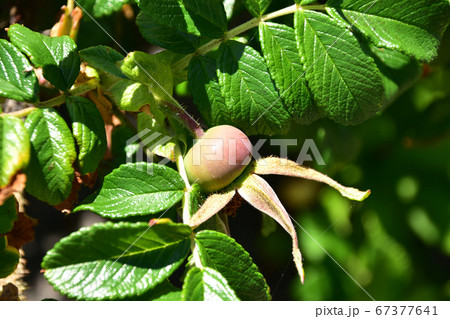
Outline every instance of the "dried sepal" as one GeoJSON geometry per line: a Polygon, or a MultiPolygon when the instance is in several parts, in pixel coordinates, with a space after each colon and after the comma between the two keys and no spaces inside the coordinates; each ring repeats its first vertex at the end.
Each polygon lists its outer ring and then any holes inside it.
{"type": "Polygon", "coordinates": [[[347,187],[340,184],[329,177],[311,168],[302,166],[293,161],[283,158],[269,157],[257,160],[254,164],[254,173],[260,175],[268,175],[270,174],[304,178],[324,183],[334,188],[341,193],[341,195],[352,200],[362,201],[370,195],[370,190],[365,191],[361,191],[355,188],[347,187]]]}
{"type": "Polygon", "coordinates": [[[240,196],[257,209],[271,217],[279,223],[291,236],[293,244],[293,253],[294,261],[298,271],[302,284],[304,281],[304,273],[301,253],[298,246],[298,240],[296,231],[288,213],[283,206],[275,193],[269,184],[262,178],[254,174],[250,174],[242,183],[238,190],[240,196]]]}
{"type": "Polygon", "coordinates": [[[233,189],[229,191],[224,193],[215,193],[210,195],[205,201],[198,211],[190,218],[189,225],[190,227],[194,228],[198,226],[210,218],[217,213],[222,209],[231,201],[237,191],[233,189]]]}

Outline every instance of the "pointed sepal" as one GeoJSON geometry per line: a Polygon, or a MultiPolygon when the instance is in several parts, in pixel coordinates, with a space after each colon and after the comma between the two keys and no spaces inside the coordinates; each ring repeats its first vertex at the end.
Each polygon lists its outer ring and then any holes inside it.
{"type": "Polygon", "coordinates": [[[238,192],[240,196],[257,209],[271,217],[279,223],[291,236],[293,243],[293,253],[294,261],[298,271],[302,284],[304,281],[304,273],[301,253],[298,244],[298,240],[294,225],[291,220],[289,215],[281,203],[276,194],[268,183],[262,178],[254,174],[249,174],[238,189],[238,192]]]}
{"type": "Polygon", "coordinates": [[[232,190],[224,193],[216,193],[212,194],[208,197],[200,208],[191,218],[189,222],[189,226],[193,228],[198,226],[213,216],[226,206],[230,202],[234,196],[236,192],[233,188],[232,190]]]}
{"type": "Polygon", "coordinates": [[[254,173],[260,175],[268,175],[270,174],[304,178],[324,183],[334,188],[341,193],[341,195],[352,200],[361,201],[365,200],[370,195],[371,191],[369,190],[365,191],[361,191],[355,188],[347,187],[340,184],[329,177],[311,168],[302,166],[293,161],[283,158],[269,157],[257,160],[254,164],[254,173]]]}

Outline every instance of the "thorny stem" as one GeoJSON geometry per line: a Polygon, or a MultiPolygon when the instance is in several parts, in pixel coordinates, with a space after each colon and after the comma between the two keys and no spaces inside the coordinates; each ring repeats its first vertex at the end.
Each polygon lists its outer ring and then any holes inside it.
{"type": "Polygon", "coordinates": [[[197,49],[194,53],[187,55],[178,61],[173,65],[173,71],[178,72],[183,70],[188,67],[191,60],[194,56],[203,55],[219,47],[222,42],[225,42],[255,27],[259,26],[260,23],[280,17],[286,15],[294,13],[299,9],[316,10],[322,10],[327,6],[323,5],[316,5],[298,6],[294,4],[290,6],[274,12],[264,15],[259,18],[254,18],[245,23],[240,25],[233,29],[225,33],[223,37],[219,39],[215,39],[209,42],[197,49]]]}
{"type": "Polygon", "coordinates": [[[172,114],[191,132],[194,137],[198,139],[202,137],[204,134],[204,132],[199,123],[196,122],[189,113],[186,112],[182,107],[178,105],[178,106],[166,101],[163,101],[162,104],[167,107],[171,114],[172,114]]]}

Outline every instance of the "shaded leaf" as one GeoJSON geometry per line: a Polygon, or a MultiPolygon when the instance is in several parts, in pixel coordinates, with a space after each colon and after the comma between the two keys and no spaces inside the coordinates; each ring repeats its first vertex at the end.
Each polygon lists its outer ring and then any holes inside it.
{"type": "Polygon", "coordinates": [[[7,241],[5,236],[0,236],[0,278],[8,277],[12,273],[13,273],[19,263],[20,255],[19,251],[15,248],[7,245],[7,241]]]}
{"type": "Polygon", "coordinates": [[[123,223],[115,223],[97,224],[88,228],[84,228],[64,238],[51,249],[43,259],[42,266],[45,270],[45,276],[56,290],[70,297],[88,300],[96,300],[123,299],[142,295],[169,277],[181,264],[189,251],[191,230],[188,226],[181,224],[160,224],[149,227],[147,223],[123,223]]]}
{"type": "Polygon", "coordinates": [[[34,71],[25,56],[14,46],[6,40],[0,39],[0,97],[10,98],[19,101],[29,101],[33,102],[38,99],[39,85],[34,71]]]}
{"type": "Polygon", "coordinates": [[[165,25],[159,23],[149,15],[142,11],[137,16],[136,23],[142,35],[148,42],[172,51],[186,54],[194,52],[200,44],[200,37],[178,30],[170,25],[165,25]]]}
{"type": "MultiPolygon", "coordinates": [[[[224,97],[227,109],[222,109],[216,112],[222,112],[230,115],[229,121],[235,126],[241,129],[248,135],[262,134],[266,135],[281,134],[289,129],[291,118],[284,106],[272,81],[268,72],[267,66],[260,54],[251,47],[235,41],[229,41],[222,44],[219,48],[217,64],[218,68],[217,73],[222,96],[224,97]]],[[[216,126],[224,123],[212,123],[216,126]]]]}
{"type": "Polygon", "coordinates": [[[120,69],[115,63],[126,58],[121,54],[112,48],[105,46],[101,45],[87,48],[80,51],[79,54],[82,59],[87,62],[94,67],[112,74],[118,77],[126,78],[123,74],[120,69]]]}
{"type": "Polygon", "coordinates": [[[272,23],[261,23],[259,27],[260,40],[263,53],[271,75],[290,114],[296,121],[302,124],[308,124],[321,117],[315,106],[305,78],[305,72],[298,51],[294,29],[284,25],[272,23]]]}
{"type": "Polygon", "coordinates": [[[200,35],[212,37],[216,38],[220,38],[226,30],[227,22],[226,15],[223,4],[220,0],[166,0],[162,2],[151,0],[143,0],[139,2],[139,6],[142,10],[159,24],[169,25],[180,31],[200,36],[200,35]]]}
{"type": "Polygon", "coordinates": [[[28,134],[24,126],[22,121],[18,118],[6,115],[4,116],[0,116],[0,189],[6,186],[11,182],[14,175],[25,168],[28,164],[30,157],[30,143],[28,134]]]}
{"type": "Polygon", "coordinates": [[[272,1],[273,0],[242,0],[243,3],[247,9],[253,16],[258,18],[259,17],[263,15],[268,8],[272,1]]]}
{"type": "Polygon", "coordinates": [[[130,0],[77,0],[77,5],[83,9],[83,11],[86,11],[92,15],[97,18],[104,16],[109,15],[120,10],[124,4],[128,3],[130,0]]]}
{"type": "Polygon", "coordinates": [[[31,153],[30,162],[26,170],[27,178],[26,191],[41,200],[53,205],[61,203],[70,195],[74,176],[73,164],[76,159],[76,154],[74,142],[71,132],[63,118],[54,109],[34,109],[28,116],[25,122],[25,127],[30,137],[31,147],[31,153]]]}
{"type": "Polygon", "coordinates": [[[373,116],[380,110],[383,96],[383,88],[382,81],[373,59],[364,52],[353,34],[328,16],[318,12],[298,10],[295,14],[295,23],[298,43],[301,55],[305,58],[306,78],[319,110],[328,117],[341,124],[357,124],[373,116]]]}
{"type": "Polygon", "coordinates": [[[100,192],[91,203],[78,206],[74,211],[90,210],[106,218],[117,219],[135,216],[144,216],[160,212],[168,209],[178,202],[183,197],[185,185],[180,175],[174,170],[166,166],[152,163],[142,163],[131,163],[122,165],[106,176],[100,192]]]}
{"type": "Polygon", "coordinates": [[[194,267],[187,273],[181,294],[183,301],[234,301],[239,300],[232,289],[229,286],[225,278],[219,273],[213,269],[206,267],[202,269],[194,267]]]}
{"type": "Polygon", "coordinates": [[[4,204],[0,206],[0,234],[4,234],[10,231],[13,227],[14,223],[17,219],[18,218],[17,211],[17,204],[16,200],[13,196],[6,200],[4,204]]]}
{"type": "Polygon", "coordinates": [[[188,72],[188,81],[190,89],[193,95],[194,102],[208,125],[213,126],[219,124],[232,124],[231,117],[231,108],[228,108],[222,95],[221,88],[218,81],[216,60],[203,56],[193,57],[189,65],[188,72]]]}
{"type": "Polygon", "coordinates": [[[200,258],[203,266],[212,268],[218,271],[227,281],[230,286],[241,300],[271,300],[269,288],[264,278],[248,253],[247,251],[232,238],[226,235],[215,231],[205,230],[195,234],[195,240],[197,245],[200,258]]]}
{"type": "Polygon", "coordinates": [[[371,50],[374,54],[374,58],[379,70],[380,70],[385,92],[385,97],[383,103],[384,106],[391,104],[394,100],[418,80],[422,72],[422,65],[416,60],[400,52],[393,50],[371,46],[371,50]]]}
{"type": "Polygon", "coordinates": [[[254,165],[254,174],[267,175],[271,174],[289,176],[303,178],[316,181],[327,184],[341,193],[341,195],[352,200],[362,201],[370,195],[370,190],[365,191],[361,191],[357,189],[343,186],[327,176],[311,168],[301,166],[295,162],[287,159],[274,157],[258,159],[254,165]]]}
{"type": "Polygon", "coordinates": [[[37,67],[42,67],[44,77],[57,88],[63,91],[69,90],[75,81],[80,71],[80,59],[77,53],[77,48],[75,43],[69,36],[57,37],[52,38],[33,31],[19,24],[15,24],[9,27],[8,32],[11,42],[30,58],[31,62],[37,67]]]}
{"type": "Polygon", "coordinates": [[[292,239],[292,243],[293,247],[292,250],[295,264],[302,283],[304,282],[304,273],[301,253],[298,244],[298,240],[294,225],[293,225],[289,215],[283,206],[275,193],[269,184],[263,179],[257,175],[253,174],[249,174],[244,180],[237,192],[249,203],[254,207],[274,219],[288,232],[292,239]]]}
{"type": "Polygon", "coordinates": [[[105,153],[107,145],[105,129],[104,123],[101,115],[94,103],[85,98],[73,96],[67,98],[66,103],[67,108],[72,124],[72,132],[78,147],[78,161],[80,169],[80,173],[83,175],[94,172],[97,168],[105,153]]]}
{"type": "Polygon", "coordinates": [[[437,54],[437,49],[443,33],[449,22],[450,8],[449,2],[445,0],[418,0],[414,1],[406,0],[390,0],[384,1],[358,0],[331,0],[326,3],[329,7],[328,12],[339,19],[339,15],[345,18],[347,22],[355,26],[376,45],[382,47],[399,50],[416,57],[417,59],[430,62],[437,54]]]}

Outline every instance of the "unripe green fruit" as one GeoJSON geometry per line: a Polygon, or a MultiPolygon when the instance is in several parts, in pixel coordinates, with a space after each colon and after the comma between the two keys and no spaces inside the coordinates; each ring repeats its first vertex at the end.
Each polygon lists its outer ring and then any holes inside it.
{"type": "Polygon", "coordinates": [[[202,138],[198,140],[188,152],[184,159],[185,166],[188,178],[191,183],[198,183],[202,190],[209,193],[223,188],[227,186],[240,175],[251,160],[252,148],[252,144],[246,135],[240,130],[232,126],[226,125],[220,125],[207,130],[202,138]]]}

